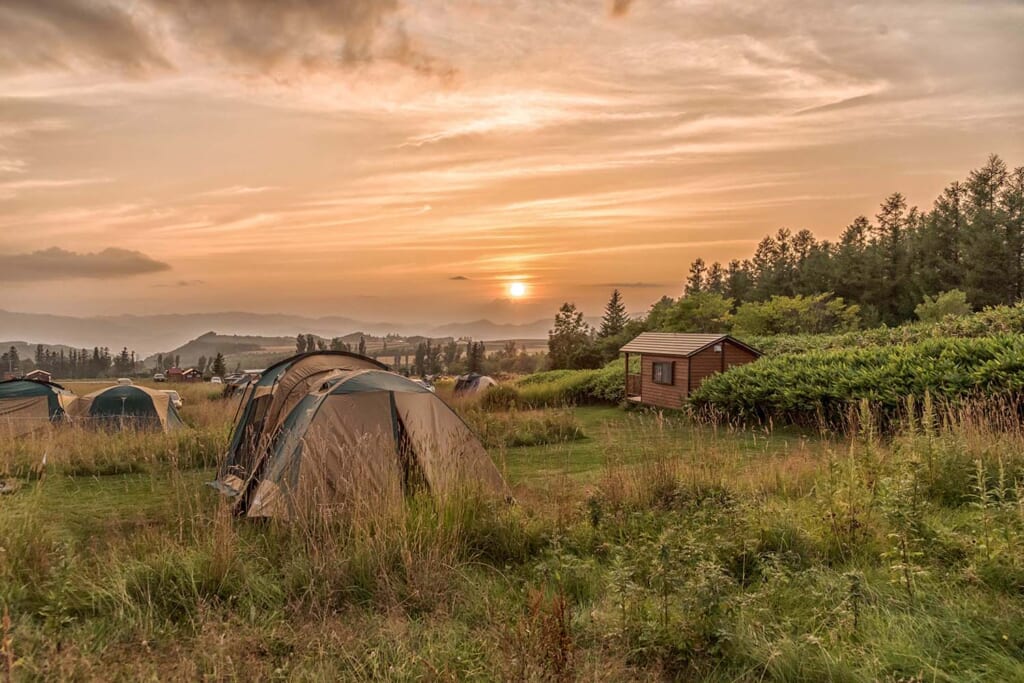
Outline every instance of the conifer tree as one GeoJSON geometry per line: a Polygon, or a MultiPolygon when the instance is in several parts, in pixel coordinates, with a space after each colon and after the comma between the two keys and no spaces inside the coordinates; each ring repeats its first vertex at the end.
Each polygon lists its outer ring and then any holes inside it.
{"type": "Polygon", "coordinates": [[[625,306],[622,300],[621,294],[618,289],[614,289],[607,304],[603,315],[599,332],[599,336],[603,338],[612,337],[621,334],[628,320],[625,306]]]}

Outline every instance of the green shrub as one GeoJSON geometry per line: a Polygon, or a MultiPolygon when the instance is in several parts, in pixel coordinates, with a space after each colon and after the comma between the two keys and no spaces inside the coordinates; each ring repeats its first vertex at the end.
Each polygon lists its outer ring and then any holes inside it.
{"type": "Polygon", "coordinates": [[[915,308],[915,313],[921,322],[938,322],[947,316],[965,316],[971,314],[971,307],[964,292],[958,289],[954,289],[931,297],[925,296],[924,301],[915,308]]]}
{"type": "Polygon", "coordinates": [[[816,351],[768,358],[707,378],[690,399],[696,410],[733,419],[816,424],[823,420],[831,425],[843,422],[858,402],[865,400],[885,418],[897,417],[908,396],[924,398],[926,394],[946,402],[969,396],[1015,395],[1024,388],[1024,336],[1008,336],[968,339],[941,338],[907,345],[816,351]]]}
{"type": "Polygon", "coordinates": [[[882,327],[840,334],[816,334],[761,336],[737,333],[743,340],[769,356],[835,349],[847,349],[872,346],[888,346],[912,344],[941,337],[956,338],[973,338],[1009,334],[1019,334],[1024,332],[1024,303],[1011,306],[999,306],[987,308],[971,315],[961,316],[947,316],[936,322],[923,322],[911,323],[892,328],[882,327]]]}
{"type": "Polygon", "coordinates": [[[525,377],[517,383],[520,401],[525,405],[532,407],[556,406],[573,404],[618,403],[625,399],[624,389],[625,377],[624,366],[622,360],[614,360],[602,368],[591,370],[559,370],[539,373],[525,377]]]}
{"type": "Polygon", "coordinates": [[[847,305],[842,298],[828,293],[810,296],[773,296],[769,301],[743,303],[733,317],[733,332],[737,334],[760,335],[845,332],[856,329],[859,325],[859,306],[847,305]]]}

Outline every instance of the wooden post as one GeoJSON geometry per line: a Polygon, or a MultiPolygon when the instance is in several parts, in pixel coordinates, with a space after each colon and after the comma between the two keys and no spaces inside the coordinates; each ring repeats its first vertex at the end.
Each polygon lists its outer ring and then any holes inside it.
{"type": "Polygon", "coordinates": [[[625,395],[628,400],[630,394],[629,389],[630,389],[629,370],[629,352],[625,352],[624,356],[625,370],[625,375],[624,379],[625,385],[625,395]]]}

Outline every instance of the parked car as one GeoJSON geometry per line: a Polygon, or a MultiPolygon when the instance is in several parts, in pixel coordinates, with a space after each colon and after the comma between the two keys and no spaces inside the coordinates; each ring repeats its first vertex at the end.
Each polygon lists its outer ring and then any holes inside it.
{"type": "Polygon", "coordinates": [[[210,383],[213,384],[223,384],[222,380],[219,376],[215,376],[211,378],[210,383]]]}
{"type": "Polygon", "coordinates": [[[120,385],[133,385],[133,383],[132,379],[128,378],[118,378],[117,380],[117,384],[120,385]]]}
{"type": "Polygon", "coordinates": [[[180,395],[176,390],[161,390],[170,397],[171,402],[177,410],[182,408],[183,400],[180,395]]]}
{"type": "Polygon", "coordinates": [[[153,381],[156,382],[166,382],[167,380],[166,375],[162,373],[156,373],[153,377],[153,381]]]}

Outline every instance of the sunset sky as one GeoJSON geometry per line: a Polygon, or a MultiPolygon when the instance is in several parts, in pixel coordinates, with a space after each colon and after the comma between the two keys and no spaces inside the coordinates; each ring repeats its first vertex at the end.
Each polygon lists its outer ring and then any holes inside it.
{"type": "Polygon", "coordinates": [[[631,311],[639,312],[663,294],[678,295],[690,260],[748,257],[762,236],[784,226],[833,239],[857,213],[872,215],[885,194],[900,189],[912,203],[928,206],[941,188],[999,152],[1012,166],[1024,163],[1024,6],[1020,0],[871,2],[716,0],[354,0],[331,3],[312,0],[0,0],[0,309],[74,315],[235,310],[352,316],[368,320],[521,322],[549,316],[566,299],[597,315],[612,286],[622,288],[631,311]],[[526,297],[509,302],[506,287],[513,281],[526,283],[526,297]]]}

